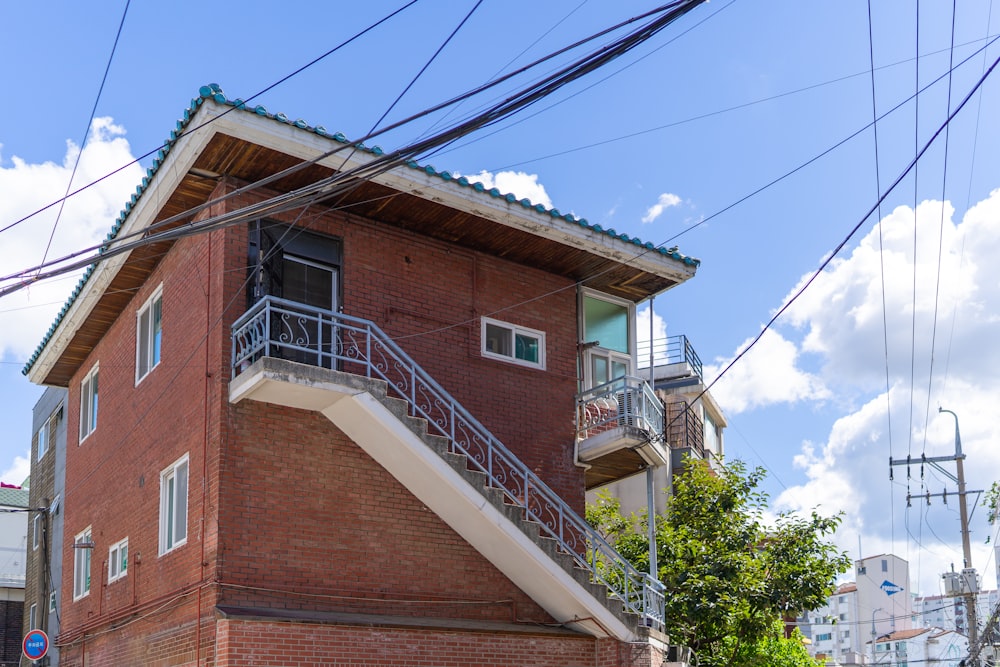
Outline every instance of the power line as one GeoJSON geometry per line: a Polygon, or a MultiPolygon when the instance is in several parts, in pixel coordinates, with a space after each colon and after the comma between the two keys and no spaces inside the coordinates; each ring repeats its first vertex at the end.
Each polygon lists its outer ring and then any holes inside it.
{"type": "MultiPolygon", "coordinates": [[[[33,269],[1,277],[0,282],[16,280],[33,273],[30,282],[87,266],[142,245],[232,224],[260,215],[286,210],[341,194],[347,189],[387,171],[441,144],[495,123],[532,104],[633,49],[688,12],[703,0],[680,0],[647,13],[642,17],[654,16],[651,20],[608,45],[586,55],[552,75],[523,89],[482,113],[447,130],[389,153],[378,155],[366,164],[333,175],[292,192],[277,196],[257,204],[180,228],[149,235],[150,229],[161,228],[188,218],[194,213],[214,204],[258,188],[348,148],[341,145],[319,156],[147,227],[133,234],[142,237],[136,242],[126,244],[120,243],[128,234],[78,252],[46,265],[52,266],[96,250],[98,255],[74,261],[44,273],[33,269]]],[[[403,125],[497,84],[498,80],[379,130],[350,145],[350,149],[376,135],[403,125]]],[[[25,287],[29,282],[23,282],[0,289],[0,297],[25,287]]],[[[600,32],[577,43],[586,43],[624,24],[600,32]]],[[[534,64],[554,57],[552,53],[534,64]]]]}
{"type": "Polygon", "coordinates": [[[126,0],[125,6],[105,69],[88,120],[83,137],[64,194],[60,201],[60,205],[42,258],[42,264],[46,260],[60,220],[64,209],[65,203],[81,160],[96,112],[119,41],[130,4],[130,0],[126,0]]]}
{"type": "MultiPolygon", "coordinates": [[[[368,33],[415,4],[419,0],[411,0],[405,4],[337,45],[316,58],[250,96],[243,102],[249,102],[309,68],[368,33]]],[[[161,150],[169,148],[176,139],[171,139],[129,162],[68,194],[1,228],[0,234],[59,204],[67,198],[74,196],[90,188],[161,150]]],[[[190,130],[192,132],[216,120],[214,117],[202,125],[190,130]]],[[[233,111],[235,107],[224,112],[227,114],[233,111]]]]}

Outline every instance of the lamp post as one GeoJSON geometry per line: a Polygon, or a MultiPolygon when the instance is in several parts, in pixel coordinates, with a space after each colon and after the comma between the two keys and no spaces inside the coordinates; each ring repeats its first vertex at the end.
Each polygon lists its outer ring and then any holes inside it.
{"type": "MultiPolygon", "coordinates": [[[[967,631],[970,648],[973,651],[978,641],[978,622],[976,605],[977,589],[974,572],[972,572],[972,582],[968,581],[969,572],[972,567],[971,551],[966,497],[967,493],[964,472],[964,460],[965,456],[962,450],[958,416],[953,411],[939,407],[939,412],[950,413],[955,419],[955,454],[963,551],[964,564],[962,582],[966,607],[967,631]]],[[[972,663],[978,665],[978,660],[974,659],[972,663]]]]}
{"type": "Polygon", "coordinates": [[[872,663],[875,664],[876,660],[876,644],[877,634],[875,622],[875,617],[876,613],[884,610],[881,608],[876,608],[872,610],[872,621],[871,632],[872,638],[871,643],[872,663]]]}

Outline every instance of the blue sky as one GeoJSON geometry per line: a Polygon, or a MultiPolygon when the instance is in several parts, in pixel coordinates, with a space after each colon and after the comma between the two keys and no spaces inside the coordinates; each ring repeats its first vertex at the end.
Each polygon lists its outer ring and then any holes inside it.
{"type": "MultiPolygon", "coordinates": [[[[655,315],[669,334],[687,334],[712,373],[730,361],[859,222],[945,120],[958,104],[1000,52],[1000,44],[976,53],[1000,28],[1000,17],[982,0],[960,2],[952,40],[951,7],[929,2],[917,3],[879,0],[871,10],[877,113],[900,107],[878,123],[878,170],[874,137],[867,2],[713,1],[699,7],[635,52],[501,124],[422,161],[443,169],[497,179],[502,187],[655,243],[666,242],[703,261],[696,278],[656,299],[655,315]],[[911,101],[913,94],[971,55],[970,60],[911,101]]],[[[873,214],[801,299],[713,390],[729,419],[726,455],[766,466],[775,510],[845,511],[838,542],[853,555],[891,551],[911,561],[911,575],[925,594],[937,593],[938,570],[962,561],[955,504],[905,507],[906,470],[888,482],[888,457],[953,452],[953,422],[936,407],[953,408],[960,416],[970,488],[985,488],[1000,475],[996,406],[1000,401],[1000,281],[995,258],[1000,247],[1000,112],[1000,74],[993,74],[881,207],[881,237],[873,214]]],[[[281,10],[269,3],[181,2],[130,5],[73,186],[83,185],[159,147],[201,84],[218,83],[230,98],[253,96],[404,3],[328,3],[302,1],[281,10]]],[[[0,11],[0,100],[0,228],[59,198],[65,190],[121,19],[125,3],[6,4],[0,11]]],[[[366,134],[475,3],[421,1],[374,31],[252,101],[354,138],[366,134]]],[[[485,0],[386,118],[395,121],[650,7],[643,2],[485,0]]],[[[0,414],[8,425],[0,444],[0,478],[21,482],[31,435],[30,409],[40,393],[19,372],[76,281],[62,278],[0,299],[0,414]]],[[[104,236],[151,160],[147,158],[66,203],[48,256],[60,256],[104,236]]],[[[52,209],[0,234],[0,266],[4,275],[40,263],[55,221],[52,209]]],[[[490,98],[467,103],[452,115],[417,122],[373,142],[391,148],[475,110],[490,98]]],[[[974,564],[993,587],[995,563],[984,541],[991,531],[981,507],[973,518],[974,564]]],[[[940,492],[946,481],[914,468],[911,493],[940,492]]]]}

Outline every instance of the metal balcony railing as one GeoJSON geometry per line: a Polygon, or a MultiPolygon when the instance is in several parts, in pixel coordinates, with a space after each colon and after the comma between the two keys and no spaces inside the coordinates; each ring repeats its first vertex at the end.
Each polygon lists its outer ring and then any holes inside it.
{"type": "Polygon", "coordinates": [[[664,599],[662,583],[631,565],[610,544],[412,360],[404,351],[372,322],[272,297],[263,298],[232,325],[232,360],[233,378],[262,356],[286,358],[386,381],[393,392],[408,402],[413,415],[426,419],[430,431],[448,438],[451,451],[465,455],[472,467],[486,474],[491,485],[502,490],[508,502],[520,507],[528,518],[539,524],[543,534],[554,540],[615,597],[621,600],[628,611],[639,615],[648,625],[662,631],[664,619],[664,599]]]}
{"type": "MultiPolygon", "coordinates": [[[[669,337],[652,340],[653,361],[656,366],[686,363],[699,378],[704,381],[702,362],[688,338],[682,334],[669,337]]],[[[639,367],[648,368],[650,351],[650,341],[644,341],[637,344],[637,360],[639,367]]]]}
{"type": "Polygon", "coordinates": [[[665,434],[668,446],[672,449],[678,449],[689,448],[696,452],[703,461],[706,457],[704,443],[704,425],[702,420],[694,411],[690,409],[687,401],[674,401],[666,404],[666,418],[667,430],[665,434]]]}
{"type": "Polygon", "coordinates": [[[577,396],[577,434],[579,438],[587,438],[619,426],[633,426],[656,436],[663,432],[664,424],[664,413],[663,404],[649,385],[641,378],[627,376],[616,379],[583,392],[577,396]]]}

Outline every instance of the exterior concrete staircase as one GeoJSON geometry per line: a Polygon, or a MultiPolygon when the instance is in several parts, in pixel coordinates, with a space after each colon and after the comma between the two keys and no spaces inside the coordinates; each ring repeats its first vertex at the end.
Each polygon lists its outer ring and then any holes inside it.
{"type": "Polygon", "coordinates": [[[613,637],[627,642],[646,641],[650,629],[662,629],[663,599],[659,583],[633,567],[533,473],[458,404],[371,322],[323,311],[312,314],[317,328],[338,329],[338,345],[328,352],[311,351],[314,363],[299,363],[278,357],[309,355],[308,336],[285,336],[296,344],[282,343],[280,327],[295,324],[297,334],[304,330],[302,306],[268,298],[257,305],[233,325],[233,378],[230,384],[230,402],[252,400],[321,412],[420,500],[560,623],[597,637],[613,637]]]}

